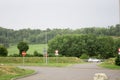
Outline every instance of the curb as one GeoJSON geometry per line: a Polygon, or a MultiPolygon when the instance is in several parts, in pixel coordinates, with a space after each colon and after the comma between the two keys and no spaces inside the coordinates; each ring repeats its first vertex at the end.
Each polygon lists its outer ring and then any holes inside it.
{"type": "Polygon", "coordinates": [[[34,73],[22,76],[16,77],[17,78],[13,78],[10,80],[15,80],[26,77],[37,74],[39,72],[35,71],[34,72],[34,73]]]}

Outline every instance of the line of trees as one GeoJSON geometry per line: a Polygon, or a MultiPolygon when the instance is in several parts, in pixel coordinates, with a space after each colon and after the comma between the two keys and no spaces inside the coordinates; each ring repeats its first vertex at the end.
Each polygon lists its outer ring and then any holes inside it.
{"type": "Polygon", "coordinates": [[[89,56],[90,57],[95,57],[105,59],[112,57],[115,57],[117,54],[118,53],[117,50],[120,46],[120,38],[116,39],[114,39],[111,37],[106,36],[102,36],[90,35],[92,34],[86,35],[75,34],[73,35],[59,35],[54,38],[53,39],[49,41],[48,47],[49,47],[48,51],[50,55],[53,55],[55,50],[59,50],[59,54],[62,56],[72,56],[79,57],[83,54],[85,54],[89,56]]]}
{"type": "Polygon", "coordinates": [[[70,28],[66,29],[52,29],[52,30],[48,28],[49,29],[43,30],[37,29],[33,30],[29,29],[25,29],[17,30],[7,29],[0,27],[0,44],[4,44],[7,47],[9,47],[9,43],[13,43],[15,44],[19,42],[24,41],[30,43],[36,44],[37,43],[45,43],[45,36],[47,31],[47,36],[48,40],[52,39],[53,38],[57,35],[72,34],[93,34],[97,36],[101,35],[112,36],[118,36],[116,37],[120,36],[120,25],[115,25],[117,26],[110,26],[106,28],[90,27],[92,28],[82,28],[74,30],[68,29],[70,28]]]}

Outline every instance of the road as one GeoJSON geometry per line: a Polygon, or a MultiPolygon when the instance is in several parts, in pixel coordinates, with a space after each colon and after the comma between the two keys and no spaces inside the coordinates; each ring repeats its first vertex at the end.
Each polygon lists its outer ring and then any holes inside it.
{"type": "Polygon", "coordinates": [[[57,67],[32,67],[34,66],[29,67],[27,66],[23,68],[25,68],[35,70],[37,71],[37,74],[23,78],[19,79],[16,80],[93,80],[94,74],[97,73],[104,73],[108,76],[109,80],[120,80],[120,70],[113,70],[101,68],[97,66],[97,63],[91,63],[87,64],[77,64],[72,66],[59,68],[57,67]]]}

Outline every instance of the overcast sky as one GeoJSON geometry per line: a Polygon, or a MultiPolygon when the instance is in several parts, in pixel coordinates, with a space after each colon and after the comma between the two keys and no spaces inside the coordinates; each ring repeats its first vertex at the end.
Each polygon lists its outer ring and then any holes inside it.
{"type": "Polygon", "coordinates": [[[41,29],[52,28],[50,29],[57,28],[64,28],[77,29],[83,27],[105,27],[118,24],[119,22],[119,7],[118,0],[0,0],[0,26],[5,28],[14,29],[21,29],[26,28],[37,29],[41,29]]]}

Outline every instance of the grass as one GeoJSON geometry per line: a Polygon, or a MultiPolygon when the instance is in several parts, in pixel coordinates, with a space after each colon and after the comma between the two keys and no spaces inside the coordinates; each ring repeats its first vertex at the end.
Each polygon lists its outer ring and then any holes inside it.
{"type": "Polygon", "coordinates": [[[73,63],[46,63],[48,64],[44,63],[24,63],[25,64],[23,65],[23,63],[17,63],[18,64],[14,63],[5,63],[4,65],[8,66],[35,66],[48,67],[64,67],[73,65],[73,63]]]}
{"type": "Polygon", "coordinates": [[[18,76],[23,76],[34,73],[34,71],[33,70],[29,70],[21,69],[17,67],[9,66],[0,66],[0,80],[11,80],[13,78],[20,77],[18,76]]]}
{"type": "MultiPolygon", "coordinates": [[[[46,58],[44,57],[23,57],[25,58],[21,57],[0,57],[0,62],[1,64],[4,63],[2,64],[7,63],[22,63],[23,61],[24,58],[25,63],[45,63],[46,62],[46,58]]],[[[47,59],[48,63],[80,63],[84,62],[80,59],[76,57],[57,57],[59,58],[53,57],[48,57],[47,59]]]]}
{"type": "Polygon", "coordinates": [[[60,60],[56,61],[56,57],[50,57],[48,62],[46,65],[45,61],[43,62],[42,60],[45,58],[41,57],[43,58],[39,57],[27,57],[26,56],[25,61],[24,65],[23,65],[22,61],[22,57],[0,57],[0,65],[4,65],[2,66],[0,66],[0,80],[11,80],[9,79],[13,78],[29,74],[33,73],[34,71],[22,69],[15,67],[12,66],[38,66],[49,67],[63,67],[70,66],[77,63],[82,63],[82,62],[79,58],[73,57],[63,57],[57,58],[60,60]]]}
{"type": "MultiPolygon", "coordinates": [[[[46,62],[46,58],[42,57],[25,57],[24,60],[24,65],[27,66],[40,66],[55,67],[63,67],[68,66],[74,64],[83,63],[83,60],[80,59],[75,57],[57,57],[59,58],[53,57],[49,57],[47,61],[47,65],[46,62]]],[[[0,63],[1,65],[14,66],[22,66],[23,64],[23,57],[0,57],[0,63]]]]}
{"type": "Polygon", "coordinates": [[[114,64],[102,63],[101,62],[100,66],[105,68],[112,69],[120,69],[120,66],[118,66],[114,64]]]}
{"type": "MultiPolygon", "coordinates": [[[[35,50],[36,51],[40,53],[43,53],[43,48],[47,45],[43,44],[30,44],[29,47],[29,51],[28,49],[27,54],[33,54],[35,50]]],[[[17,45],[12,45],[14,46],[10,46],[8,49],[8,55],[17,54],[19,53],[19,50],[17,49],[17,45]]]]}
{"type": "Polygon", "coordinates": [[[102,67],[110,69],[120,69],[120,66],[115,65],[115,58],[110,58],[106,60],[102,63],[99,65],[102,67]]]}

